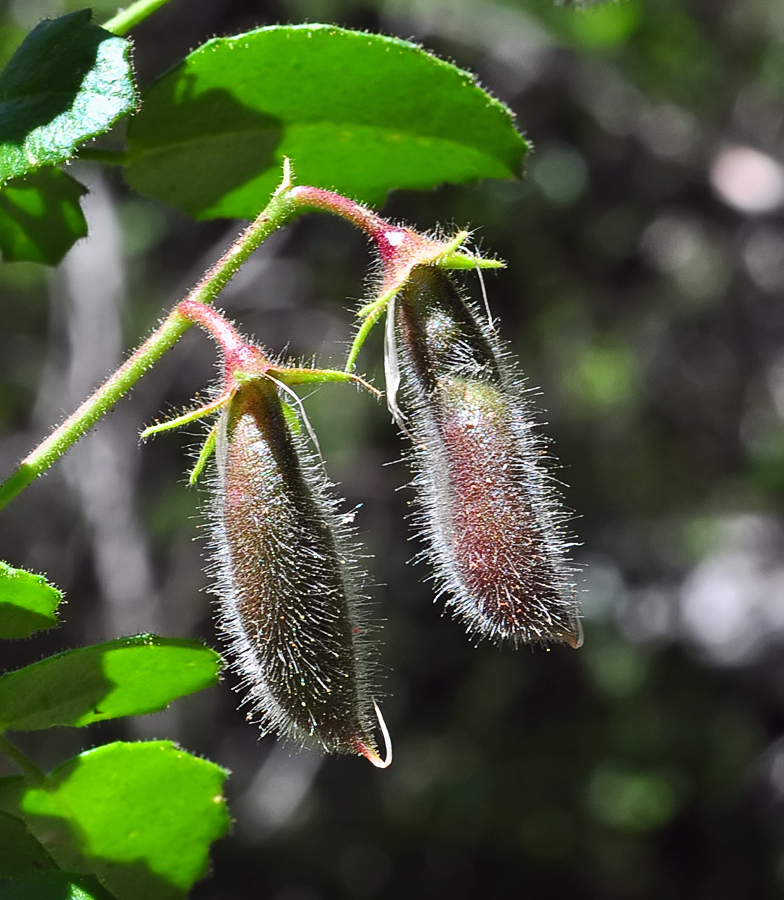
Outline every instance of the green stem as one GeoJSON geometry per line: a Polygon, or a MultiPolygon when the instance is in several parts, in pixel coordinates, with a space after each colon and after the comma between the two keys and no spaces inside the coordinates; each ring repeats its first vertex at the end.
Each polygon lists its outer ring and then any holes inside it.
{"type": "Polygon", "coordinates": [[[365,316],[354,338],[348,354],[345,366],[345,372],[350,374],[354,370],[359,353],[366,339],[370,332],[386,310],[391,298],[386,294],[361,310],[359,314],[365,316]]]}
{"type": "Polygon", "coordinates": [[[14,762],[20,768],[37,782],[42,782],[46,779],[46,774],[2,733],[0,733],[0,752],[2,752],[14,762]]]}
{"type": "Polygon", "coordinates": [[[116,15],[104,23],[102,27],[106,30],[120,36],[124,35],[142,21],[168,2],[168,0],[136,0],[129,8],[118,11],[116,15]]]}
{"type": "MultiPolygon", "coordinates": [[[[165,352],[169,350],[193,323],[192,317],[187,318],[175,308],[145,342],[70,416],[27,456],[0,486],[0,510],[4,507],[58,459],[108,411],[165,352]]],[[[252,253],[278,228],[308,209],[328,211],[353,221],[361,227],[383,229],[387,224],[369,210],[338,195],[310,188],[293,188],[290,162],[285,159],[283,180],[265,208],[191,291],[184,300],[210,305],[252,253]]],[[[380,304],[376,315],[368,317],[354,343],[346,373],[333,373],[334,380],[347,380],[362,341],[383,310],[380,304]]],[[[143,8],[149,12],[160,0],[145,0],[132,6],[124,15],[143,8]]]]}
{"type": "MultiPolygon", "coordinates": [[[[71,445],[89,430],[189,328],[193,322],[181,315],[175,309],[125,363],[72,414],[23,460],[9,478],[0,485],[0,510],[4,507],[69,449],[71,445]]],[[[265,209],[237,239],[222,257],[203,277],[187,296],[187,300],[208,304],[212,302],[251,254],[271,234],[301,211],[302,207],[290,197],[291,185],[289,169],[286,165],[283,181],[265,209]]]]}

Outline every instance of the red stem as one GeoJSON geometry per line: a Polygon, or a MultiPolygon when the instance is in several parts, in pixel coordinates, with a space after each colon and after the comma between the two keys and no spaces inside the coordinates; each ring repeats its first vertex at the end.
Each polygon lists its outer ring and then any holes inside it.
{"type": "Polygon", "coordinates": [[[314,209],[335,214],[350,222],[365,232],[375,242],[386,271],[396,264],[404,251],[404,244],[413,241],[418,245],[424,237],[409,229],[400,227],[377,215],[362,204],[331,191],[307,186],[299,186],[292,189],[290,196],[298,204],[314,209]]]}
{"type": "Polygon", "coordinates": [[[230,322],[217,310],[200,302],[186,299],[178,304],[177,311],[181,316],[206,330],[215,340],[223,351],[227,382],[238,369],[249,370],[262,361],[266,362],[258,348],[248,343],[239,334],[230,322]]]}

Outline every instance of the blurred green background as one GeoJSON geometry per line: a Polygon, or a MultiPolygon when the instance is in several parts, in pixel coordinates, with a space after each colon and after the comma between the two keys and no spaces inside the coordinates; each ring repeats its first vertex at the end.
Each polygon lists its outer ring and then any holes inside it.
{"type": "MultiPolygon", "coordinates": [[[[622,0],[582,11],[534,0],[174,0],[135,31],[135,64],[143,86],[207,38],[279,22],[327,21],[411,38],[478,75],[483,85],[511,106],[534,147],[524,181],[392,195],[384,213],[420,227],[471,225],[481,246],[509,261],[506,271],[485,276],[492,309],[537,398],[577,537],[586,635],[584,649],[520,650],[473,644],[433,600],[426,565],[406,565],[416,549],[405,521],[411,497],[401,441],[382,406],[350,390],[328,385],[306,402],[330,468],[369,550],[385,674],[383,707],[394,738],[396,762],[382,773],[358,759],[291,752],[245,722],[231,673],[221,686],[180,701],[166,714],[23,737],[19,743],[46,767],[112,737],[171,737],[228,767],[235,835],[215,845],[213,874],[193,891],[198,900],[377,898],[765,898],[784,892],[784,6],[780,0],[622,0]]],[[[2,649],[5,670],[66,647],[146,630],[203,637],[217,646],[204,573],[203,494],[185,487],[183,475],[200,434],[170,434],[138,447],[137,432],[155,416],[184,407],[214,376],[214,352],[206,337],[189,335],[95,431],[0,517],[0,548],[9,562],[43,572],[68,592],[61,629],[2,649]]],[[[0,268],[0,470],[3,474],[108,373],[232,240],[238,222],[198,223],[130,191],[111,168],[77,163],[71,170],[92,188],[85,205],[91,232],[55,273],[30,263],[0,268]]],[[[341,222],[311,215],[267,242],[223,296],[224,309],[268,347],[328,363],[340,360],[370,259],[364,240],[341,222]]],[[[0,57],[3,63],[37,20],[78,7],[69,0],[16,0],[0,5],[0,57]]],[[[363,350],[362,368],[381,379],[380,334],[363,350]]],[[[98,22],[115,13],[116,3],[94,2],[98,22]]]]}

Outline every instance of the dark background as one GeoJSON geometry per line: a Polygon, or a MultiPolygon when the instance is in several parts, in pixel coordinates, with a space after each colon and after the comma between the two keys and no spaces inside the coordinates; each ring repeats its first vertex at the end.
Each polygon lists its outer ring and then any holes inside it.
{"type": "MultiPolygon", "coordinates": [[[[471,225],[483,247],[509,261],[506,271],[486,276],[492,309],[537,397],[575,519],[586,635],[583,649],[520,650],[473,644],[433,600],[426,566],[405,564],[415,551],[405,519],[411,495],[399,440],[382,405],[340,386],[325,386],[306,404],[335,479],[370,551],[386,691],[383,707],[395,741],[395,763],[382,773],[361,760],[292,752],[245,723],[231,673],[220,686],[178,702],[164,715],[19,738],[43,766],[52,766],[85,747],[117,738],[170,737],[228,767],[234,834],[213,847],[213,874],[192,892],[200,900],[375,898],[750,898],[779,896],[784,886],[784,521],[784,103],[784,6],[780,0],[622,0],[587,14],[536,0],[278,0],[174,0],[134,32],[136,67],[143,86],[205,39],[277,22],[327,21],[412,38],[471,71],[513,110],[534,147],[524,181],[393,194],[384,213],[420,227],[471,225]]],[[[199,637],[217,646],[202,566],[200,494],[183,483],[200,428],[138,445],[138,430],[159,415],[183,408],[214,376],[214,350],[202,334],[192,333],[84,440],[0,516],[0,550],[8,562],[43,572],[68,592],[62,628],[3,648],[2,669],[14,668],[63,648],[146,630],[199,637]]],[[[120,361],[232,239],[239,223],[196,223],[125,188],[118,170],[79,164],[72,171],[92,187],[85,205],[92,232],[55,273],[26,263],[0,269],[0,474],[7,472],[120,361]]],[[[242,327],[273,349],[339,363],[370,258],[362,238],[339,221],[311,215],[268,241],[220,300],[242,327]]],[[[17,0],[0,6],[0,55],[4,61],[36,20],[77,7],[57,0],[17,0]]],[[[360,366],[381,379],[380,333],[366,347],[360,366]]],[[[115,9],[95,2],[99,22],[115,9]]]]}

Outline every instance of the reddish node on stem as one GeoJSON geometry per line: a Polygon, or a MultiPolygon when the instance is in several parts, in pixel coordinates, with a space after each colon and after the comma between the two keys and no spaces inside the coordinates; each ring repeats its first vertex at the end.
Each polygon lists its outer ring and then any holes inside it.
{"type": "Polygon", "coordinates": [[[260,349],[243,338],[226,318],[217,309],[197,301],[184,300],[177,307],[177,312],[189,321],[200,326],[211,335],[220,347],[224,357],[226,383],[231,382],[238,370],[249,374],[264,374],[272,365],[260,349]]]}
{"type": "Polygon", "coordinates": [[[379,216],[361,204],[328,190],[303,186],[292,189],[290,197],[309,207],[338,215],[363,230],[375,244],[382,262],[384,277],[381,294],[393,292],[403,284],[414,266],[430,264],[442,256],[450,247],[449,243],[431,238],[408,228],[398,226],[379,216]]]}

